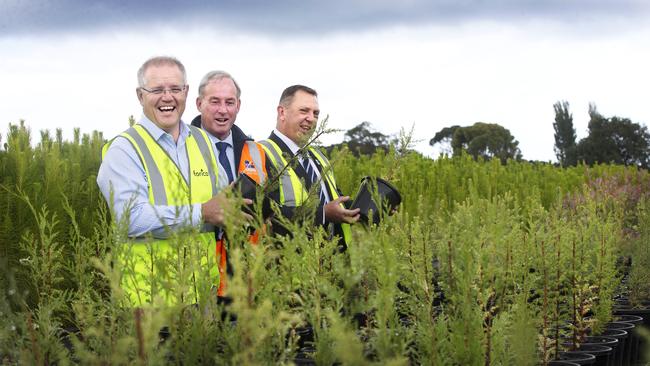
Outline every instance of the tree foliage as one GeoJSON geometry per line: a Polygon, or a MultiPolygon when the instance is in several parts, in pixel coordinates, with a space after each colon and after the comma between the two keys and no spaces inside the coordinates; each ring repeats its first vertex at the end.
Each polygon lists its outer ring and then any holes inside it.
{"type": "Polygon", "coordinates": [[[385,152],[389,150],[390,141],[388,136],[374,130],[372,127],[370,122],[364,121],[346,132],[344,135],[344,140],[342,144],[338,144],[332,145],[326,148],[329,152],[334,148],[345,144],[355,156],[366,155],[372,155],[379,149],[385,152]]]}
{"type": "Polygon", "coordinates": [[[588,126],[589,135],[578,143],[578,153],[579,159],[589,164],[607,163],[627,165],[634,165],[645,168],[650,167],[650,135],[646,127],[633,122],[626,118],[615,117],[606,118],[599,113],[594,104],[590,104],[589,111],[590,120],[588,126]]]}
{"type": "Polygon", "coordinates": [[[573,123],[573,119],[572,115],[569,111],[569,103],[566,101],[558,102],[553,105],[555,113],[555,121],[553,125],[555,132],[554,136],[555,140],[554,151],[559,163],[564,167],[569,166],[575,166],[577,163],[577,155],[576,132],[573,123]]]}
{"type": "Polygon", "coordinates": [[[430,145],[434,145],[438,143],[450,143],[454,155],[459,155],[464,151],[468,153],[475,158],[481,157],[485,159],[498,158],[504,163],[509,159],[514,159],[518,160],[522,158],[521,152],[518,147],[518,143],[511,134],[509,130],[497,124],[492,123],[476,122],[474,125],[465,127],[457,126],[446,127],[439,131],[435,135],[430,141],[430,145]]]}

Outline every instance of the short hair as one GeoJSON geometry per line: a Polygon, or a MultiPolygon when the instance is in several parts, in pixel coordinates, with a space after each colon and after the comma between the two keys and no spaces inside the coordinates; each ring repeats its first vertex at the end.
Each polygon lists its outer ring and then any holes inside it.
{"type": "Polygon", "coordinates": [[[282,93],[278,104],[285,106],[291,103],[293,98],[298,91],[302,91],[307,93],[315,97],[319,96],[318,95],[315,89],[302,85],[293,85],[286,88],[282,93]]]}
{"type": "Polygon", "coordinates": [[[214,70],[207,73],[201,80],[198,89],[198,93],[199,97],[203,97],[203,95],[205,88],[210,81],[215,80],[229,79],[233,81],[236,89],[236,96],[239,100],[241,95],[241,90],[236,80],[232,76],[232,75],[227,72],[219,70],[214,70]]]}
{"type": "Polygon", "coordinates": [[[186,71],[184,65],[177,59],[173,57],[169,56],[155,56],[145,61],[139,69],[137,74],[139,87],[145,87],[145,82],[144,75],[148,68],[154,66],[160,66],[167,65],[174,66],[178,67],[182,74],[183,78],[183,83],[187,85],[187,80],[186,71]]]}

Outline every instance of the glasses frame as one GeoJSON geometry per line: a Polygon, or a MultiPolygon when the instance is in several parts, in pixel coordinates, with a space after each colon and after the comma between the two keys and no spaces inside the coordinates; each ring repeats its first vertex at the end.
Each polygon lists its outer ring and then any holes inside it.
{"type": "Polygon", "coordinates": [[[148,89],[144,87],[140,87],[140,89],[148,93],[155,95],[164,95],[166,91],[167,92],[171,95],[178,95],[182,93],[187,90],[187,85],[183,85],[180,89],[179,91],[173,91],[178,87],[162,88],[156,88],[148,89]]]}

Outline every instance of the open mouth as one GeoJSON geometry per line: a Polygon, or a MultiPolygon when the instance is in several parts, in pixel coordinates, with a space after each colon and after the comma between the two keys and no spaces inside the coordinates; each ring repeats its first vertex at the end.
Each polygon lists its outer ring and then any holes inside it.
{"type": "Polygon", "coordinates": [[[158,107],[158,110],[164,113],[167,112],[171,112],[175,110],[177,108],[173,106],[160,106],[162,107],[158,107]]]}

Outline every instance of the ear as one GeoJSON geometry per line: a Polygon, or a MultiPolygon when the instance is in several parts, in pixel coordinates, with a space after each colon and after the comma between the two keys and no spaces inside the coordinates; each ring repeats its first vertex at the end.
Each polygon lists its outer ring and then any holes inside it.
{"type": "Polygon", "coordinates": [[[277,118],[279,123],[282,119],[283,122],[285,118],[285,109],[282,105],[278,105],[277,110],[277,118]]]}
{"type": "Polygon", "coordinates": [[[144,97],[142,91],[138,86],[136,89],[136,93],[139,101],[142,107],[143,105],[144,107],[144,103],[143,99],[144,97]]]}
{"type": "Polygon", "coordinates": [[[199,109],[199,113],[200,112],[202,101],[202,99],[199,95],[196,99],[196,107],[198,111],[199,109]]]}
{"type": "Polygon", "coordinates": [[[238,113],[240,109],[241,105],[241,99],[237,99],[236,113],[238,113]]]}

